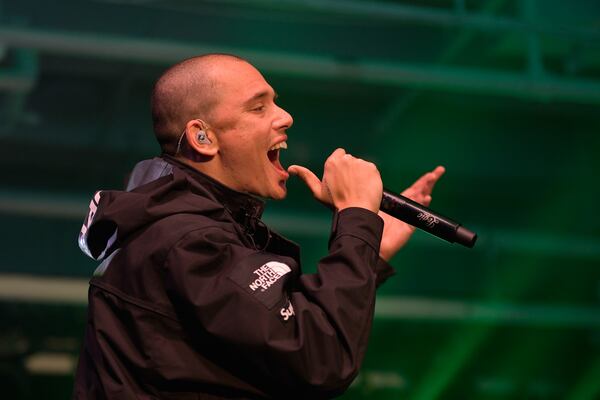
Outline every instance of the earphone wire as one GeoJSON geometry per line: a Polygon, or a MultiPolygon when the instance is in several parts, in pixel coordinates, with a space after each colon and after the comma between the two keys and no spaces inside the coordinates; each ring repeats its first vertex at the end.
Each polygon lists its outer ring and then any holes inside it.
{"type": "Polygon", "coordinates": [[[175,154],[177,156],[179,153],[181,149],[182,140],[186,133],[186,129],[184,129],[179,138],[177,144],[177,146],[175,154]]]}

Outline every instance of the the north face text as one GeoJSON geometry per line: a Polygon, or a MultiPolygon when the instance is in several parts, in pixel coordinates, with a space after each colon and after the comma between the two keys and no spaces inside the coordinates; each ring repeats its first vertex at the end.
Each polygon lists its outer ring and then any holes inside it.
{"type": "Polygon", "coordinates": [[[263,292],[276,282],[283,276],[291,271],[290,267],[285,264],[276,261],[272,261],[263,265],[257,269],[252,272],[257,276],[249,285],[249,287],[253,292],[259,289],[263,292]]]}

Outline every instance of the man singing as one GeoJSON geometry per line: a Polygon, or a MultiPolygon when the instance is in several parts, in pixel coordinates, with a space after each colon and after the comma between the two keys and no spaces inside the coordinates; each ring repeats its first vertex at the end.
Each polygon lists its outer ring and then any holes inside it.
{"type": "MultiPolygon", "coordinates": [[[[287,147],[287,132],[294,119],[275,103],[276,94],[257,69],[243,59],[232,55],[210,54],[188,59],[168,69],[157,81],[151,99],[155,135],[163,152],[160,157],[140,162],[131,173],[126,191],[99,191],[93,198],[78,241],[83,252],[101,262],[90,282],[88,318],[74,389],[74,399],[285,399],[332,398],[344,392],[356,376],[364,357],[373,319],[376,287],[394,273],[387,261],[407,242],[414,228],[379,211],[383,186],[376,166],[338,149],[326,160],[322,180],[302,166],[282,167],[278,154],[287,147]],[[301,273],[299,247],[271,230],[260,220],[264,205],[261,198],[284,199],[289,173],[300,176],[316,198],[334,210],[328,253],[320,260],[316,274],[301,273]]],[[[439,167],[419,179],[403,194],[428,206],[433,186],[445,170],[439,167]]]]}

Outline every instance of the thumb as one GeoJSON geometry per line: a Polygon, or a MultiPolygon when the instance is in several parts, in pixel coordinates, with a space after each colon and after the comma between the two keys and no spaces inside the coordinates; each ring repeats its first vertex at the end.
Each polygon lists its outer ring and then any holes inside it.
{"type": "Polygon", "coordinates": [[[308,187],[311,192],[316,199],[322,202],[328,204],[332,202],[324,194],[323,186],[321,181],[312,171],[305,167],[297,165],[292,165],[288,167],[288,171],[290,174],[298,176],[308,187]]]}

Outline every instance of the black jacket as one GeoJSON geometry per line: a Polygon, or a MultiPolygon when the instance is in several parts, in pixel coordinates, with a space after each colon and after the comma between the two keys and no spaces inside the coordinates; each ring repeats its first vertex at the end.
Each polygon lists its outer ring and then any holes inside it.
{"type": "Polygon", "coordinates": [[[88,317],[84,342],[76,375],[74,399],[176,399],[329,398],[341,394],[355,378],[364,356],[373,318],[376,285],[394,272],[378,255],[383,223],[377,215],[365,209],[351,208],[335,214],[328,255],[321,260],[316,274],[301,274],[298,246],[268,229],[260,220],[264,204],[254,197],[232,190],[169,157],[143,161],[132,171],[128,191],[101,191],[95,195],[79,238],[80,248],[90,256],[102,261],[90,282],[88,317]]]}

